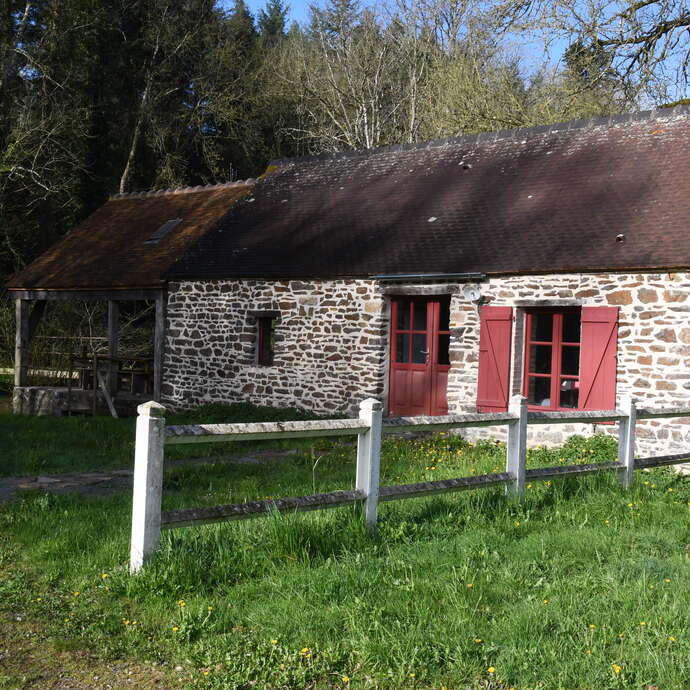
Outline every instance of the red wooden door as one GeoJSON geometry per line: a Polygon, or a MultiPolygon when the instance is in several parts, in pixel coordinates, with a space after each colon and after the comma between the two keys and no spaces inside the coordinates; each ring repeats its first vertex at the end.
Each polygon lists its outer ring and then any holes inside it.
{"type": "Polygon", "coordinates": [[[412,297],[394,299],[392,303],[391,358],[389,385],[389,414],[394,415],[442,415],[448,412],[446,392],[449,367],[449,298],[437,298],[433,299],[412,297]]]}

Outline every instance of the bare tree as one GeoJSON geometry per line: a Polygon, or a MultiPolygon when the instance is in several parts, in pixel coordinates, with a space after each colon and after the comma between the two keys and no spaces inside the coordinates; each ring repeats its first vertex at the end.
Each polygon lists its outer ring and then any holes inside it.
{"type": "Polygon", "coordinates": [[[594,52],[602,52],[610,54],[610,69],[614,69],[622,83],[631,95],[643,91],[660,98],[681,97],[687,93],[690,80],[690,6],[687,0],[591,0],[583,3],[570,0],[505,0],[494,5],[493,11],[504,26],[513,30],[536,32],[547,38],[553,38],[573,44],[579,42],[594,52]]]}

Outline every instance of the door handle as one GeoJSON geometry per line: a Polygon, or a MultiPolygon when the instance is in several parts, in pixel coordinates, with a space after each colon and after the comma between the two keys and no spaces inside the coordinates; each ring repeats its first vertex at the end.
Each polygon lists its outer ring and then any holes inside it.
{"type": "Polygon", "coordinates": [[[420,353],[424,355],[429,355],[430,353],[430,351],[428,350],[420,350],[420,353]]]}

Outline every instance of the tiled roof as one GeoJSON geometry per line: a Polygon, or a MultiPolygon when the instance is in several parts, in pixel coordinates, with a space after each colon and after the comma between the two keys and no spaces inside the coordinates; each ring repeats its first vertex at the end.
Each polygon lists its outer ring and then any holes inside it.
{"type": "Polygon", "coordinates": [[[293,277],[368,276],[379,274],[464,272],[511,273],[690,267],[690,107],[668,109],[505,132],[475,135],[432,143],[280,161],[216,227],[200,239],[167,273],[168,278],[293,277]]]}
{"type": "Polygon", "coordinates": [[[11,289],[68,289],[72,290],[158,287],[164,282],[163,274],[185,251],[223,216],[237,201],[249,192],[254,181],[173,190],[115,195],[77,227],[23,270],[12,277],[6,286],[11,289]],[[145,243],[165,222],[178,218],[183,220],[156,243],[145,243]]]}

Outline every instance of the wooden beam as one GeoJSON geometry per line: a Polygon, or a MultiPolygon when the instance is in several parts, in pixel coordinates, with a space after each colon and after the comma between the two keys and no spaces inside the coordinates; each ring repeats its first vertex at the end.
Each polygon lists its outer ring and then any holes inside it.
{"type": "Polygon", "coordinates": [[[561,477],[583,475],[612,470],[622,470],[623,464],[616,462],[609,462],[605,463],[599,463],[572,465],[563,465],[541,468],[527,470],[525,474],[526,479],[532,481],[538,481],[561,477]]]}
{"type": "MultiPolygon", "coordinates": [[[[114,406],[114,404],[108,389],[108,385],[102,372],[97,370],[96,374],[98,378],[99,385],[102,391],[110,412],[113,418],[118,418],[118,415],[114,406]]],[[[94,392],[94,396],[96,396],[96,392],[94,392]]]]}
{"type": "Polygon", "coordinates": [[[109,355],[110,359],[108,371],[108,389],[111,395],[117,394],[117,386],[119,363],[116,361],[119,353],[119,302],[112,300],[108,300],[108,333],[109,355]]]}
{"type": "Polygon", "coordinates": [[[12,289],[8,291],[10,296],[14,299],[31,300],[63,301],[76,300],[92,301],[101,300],[134,301],[140,301],[153,300],[161,293],[161,289],[139,288],[129,289],[107,289],[85,290],[22,290],[12,289]]]}
{"type": "Polygon", "coordinates": [[[161,396],[163,377],[164,353],[165,343],[167,294],[163,291],[159,291],[155,301],[155,320],[154,343],[154,389],[153,396],[155,401],[160,402],[161,396]]]}
{"type": "Polygon", "coordinates": [[[635,459],[634,464],[635,469],[644,469],[648,468],[690,463],[690,453],[682,453],[669,455],[635,459]]]}
{"type": "Polygon", "coordinates": [[[381,487],[379,501],[387,501],[427,496],[438,494],[508,484],[513,480],[509,473],[493,473],[490,474],[426,482],[411,484],[381,487]]]}
{"type": "Polygon", "coordinates": [[[28,374],[30,353],[29,346],[29,337],[30,333],[29,320],[29,301],[18,298],[15,305],[16,323],[15,344],[14,385],[19,387],[28,385],[28,374]]]}
{"type": "Polygon", "coordinates": [[[236,520],[264,516],[274,511],[285,512],[298,512],[347,506],[365,499],[363,492],[350,490],[303,496],[254,501],[245,503],[189,509],[176,510],[163,512],[161,518],[161,528],[168,529],[231,520],[236,520]]]}
{"type": "Polygon", "coordinates": [[[338,420],[318,420],[252,423],[183,425],[166,427],[166,444],[239,441],[265,439],[356,435],[368,431],[369,426],[358,419],[342,419],[338,420]]]}

